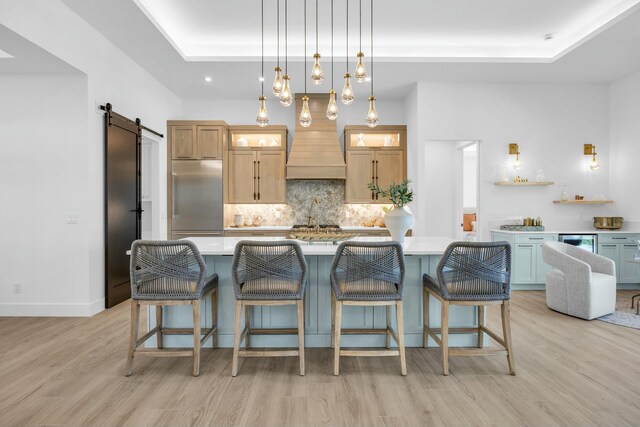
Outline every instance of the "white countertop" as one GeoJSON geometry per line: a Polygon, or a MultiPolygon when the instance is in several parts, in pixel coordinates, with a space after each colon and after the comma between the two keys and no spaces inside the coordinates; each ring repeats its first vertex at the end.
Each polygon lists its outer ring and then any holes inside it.
{"type": "MultiPolygon", "coordinates": [[[[443,254],[447,246],[455,240],[445,237],[406,237],[403,246],[405,255],[439,255],[443,254]]],[[[233,255],[237,243],[242,240],[248,240],[250,239],[239,237],[191,237],[190,240],[196,244],[202,255],[233,255]]],[[[330,243],[311,243],[298,241],[300,243],[305,255],[334,255],[337,247],[338,246],[330,243]]],[[[390,241],[390,237],[356,237],[350,241],[390,241]]],[[[268,241],[279,240],[282,238],[276,237],[251,237],[250,240],[263,241],[268,241]]]]}
{"type": "MultiPolygon", "coordinates": [[[[244,231],[287,231],[291,230],[292,226],[258,226],[260,227],[252,226],[244,226],[240,227],[225,227],[223,231],[233,231],[237,230],[244,231]]],[[[358,226],[340,226],[343,231],[363,231],[367,230],[374,231],[383,231],[388,229],[385,227],[380,227],[376,226],[372,227],[358,226]]]]}
{"type": "Polygon", "coordinates": [[[575,230],[571,229],[559,230],[553,230],[553,229],[541,231],[524,231],[510,230],[492,229],[489,231],[494,232],[510,234],[578,234],[582,235],[589,234],[607,234],[611,233],[632,234],[640,234],[640,231],[634,230],[601,230],[593,228],[591,229],[579,229],[575,230]]]}

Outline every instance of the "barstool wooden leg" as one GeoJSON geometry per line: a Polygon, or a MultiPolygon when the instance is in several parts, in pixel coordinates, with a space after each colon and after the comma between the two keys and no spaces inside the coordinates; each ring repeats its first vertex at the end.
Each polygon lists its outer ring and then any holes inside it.
{"type": "Polygon", "coordinates": [[[239,351],[241,331],[241,319],[242,305],[241,301],[236,301],[235,316],[235,325],[234,346],[232,362],[232,375],[234,378],[237,374],[238,366],[239,351]]]}
{"type": "Polygon", "coordinates": [[[299,300],[297,303],[298,330],[299,352],[300,373],[301,377],[305,375],[305,359],[304,342],[305,338],[304,317],[304,300],[299,300]]]}
{"type": "Polygon", "coordinates": [[[331,348],[335,348],[335,337],[334,333],[335,319],[336,304],[335,295],[332,288],[331,293],[331,348]]]}
{"type": "Polygon", "coordinates": [[[339,375],[340,353],[341,324],[342,310],[342,301],[335,301],[334,328],[334,333],[333,331],[334,339],[334,346],[335,344],[334,353],[334,375],[339,375]]]}
{"type": "Polygon", "coordinates": [[[429,332],[429,317],[430,299],[430,295],[426,287],[423,287],[423,348],[428,348],[429,332]]]}
{"type": "Polygon", "coordinates": [[[250,320],[251,306],[247,305],[246,304],[244,308],[245,314],[245,326],[247,330],[247,332],[245,338],[245,346],[246,350],[251,348],[250,339],[250,320]]]}
{"type": "Polygon", "coordinates": [[[386,336],[386,348],[389,349],[391,348],[391,334],[390,330],[391,326],[391,305],[387,305],[386,308],[386,325],[387,329],[386,336]]]}
{"type": "Polygon", "coordinates": [[[509,370],[511,375],[515,375],[515,362],[513,353],[511,332],[510,319],[510,300],[504,300],[501,306],[502,321],[503,331],[504,340],[506,345],[509,370]]]}
{"type": "Polygon", "coordinates": [[[478,348],[483,348],[484,342],[484,332],[482,328],[485,324],[484,320],[485,316],[485,306],[480,304],[477,308],[478,326],[477,344],[478,348]]]}
{"type": "Polygon", "coordinates": [[[157,305],[155,306],[156,314],[156,325],[158,328],[158,330],[156,334],[157,342],[157,348],[159,349],[163,348],[162,321],[163,323],[163,306],[161,305],[157,305]]]}
{"type": "Polygon", "coordinates": [[[212,335],[212,344],[213,348],[217,348],[217,339],[218,331],[217,327],[218,323],[218,290],[215,288],[211,294],[211,304],[212,328],[215,328],[215,332],[212,335]]]}
{"type": "MultiPolygon", "coordinates": [[[[404,324],[403,305],[403,301],[396,301],[396,319],[397,327],[398,345],[400,354],[401,368],[401,373],[404,377],[407,375],[406,360],[405,354],[404,331],[404,324]]],[[[390,312],[391,306],[387,306],[389,311],[390,312]]]]}
{"type": "Polygon", "coordinates": [[[443,301],[442,304],[441,327],[441,347],[442,359],[443,373],[445,376],[449,375],[448,354],[448,331],[449,309],[449,301],[443,301]]]}
{"type": "Polygon", "coordinates": [[[193,312],[193,376],[199,376],[200,362],[201,333],[200,318],[200,300],[194,300],[192,304],[193,312]]]}
{"type": "Polygon", "coordinates": [[[125,372],[125,376],[129,376],[132,375],[134,354],[136,347],[138,333],[139,323],[140,305],[136,301],[132,300],[131,303],[131,314],[130,337],[129,348],[127,360],[127,364],[125,372]]]}

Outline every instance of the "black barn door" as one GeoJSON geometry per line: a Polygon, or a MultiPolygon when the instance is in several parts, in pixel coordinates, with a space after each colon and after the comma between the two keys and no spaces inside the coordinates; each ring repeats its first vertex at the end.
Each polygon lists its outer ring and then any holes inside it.
{"type": "Polygon", "coordinates": [[[129,257],[126,253],[130,248],[133,241],[140,238],[141,228],[140,175],[140,139],[138,123],[113,113],[108,106],[105,116],[106,133],[105,166],[105,292],[106,309],[112,307],[130,298],[129,257]]]}

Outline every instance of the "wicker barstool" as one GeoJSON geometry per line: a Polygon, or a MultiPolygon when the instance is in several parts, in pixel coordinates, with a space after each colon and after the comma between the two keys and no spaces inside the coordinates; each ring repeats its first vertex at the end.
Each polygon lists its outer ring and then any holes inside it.
{"type": "Polygon", "coordinates": [[[512,345],[510,323],[510,280],[511,248],[508,242],[453,242],[446,250],[437,268],[437,280],[427,274],[423,275],[424,291],[423,307],[424,311],[424,328],[423,347],[427,348],[429,335],[440,346],[442,354],[443,375],[449,375],[448,355],[507,355],[510,374],[515,375],[515,366],[512,345]],[[465,328],[448,328],[449,305],[477,306],[477,327],[465,328]],[[501,304],[503,334],[502,338],[484,325],[485,305],[501,304]],[[448,333],[477,333],[477,348],[448,348],[448,333]],[[441,328],[429,328],[429,310],[430,294],[442,302],[441,328]],[[484,333],[500,344],[505,349],[501,350],[483,349],[484,333]]]}
{"type": "Polygon", "coordinates": [[[407,375],[406,366],[404,336],[402,291],[405,268],[403,250],[401,244],[394,242],[355,242],[349,241],[341,243],[337,249],[330,272],[330,279],[332,287],[332,347],[334,347],[334,375],[339,375],[340,356],[400,356],[401,374],[407,375]],[[386,306],[386,329],[342,329],[342,308],[349,305],[364,306],[386,306]],[[364,334],[386,334],[386,350],[340,349],[341,334],[364,334]],[[391,323],[391,307],[396,306],[397,333],[393,329],[391,323]],[[398,349],[391,349],[391,337],[396,341],[398,349]]]}
{"type": "Polygon", "coordinates": [[[133,361],[135,354],[143,354],[153,356],[193,356],[193,375],[198,377],[200,364],[200,348],[210,336],[216,348],[217,322],[217,288],[218,278],[217,273],[207,277],[205,263],[195,244],[189,240],[169,241],[152,241],[138,240],[132,243],[130,267],[131,291],[131,319],[130,342],[125,376],[131,375],[133,368],[133,361]],[[163,309],[164,305],[191,305],[193,312],[193,329],[173,328],[162,327],[163,317],[163,309]],[[138,339],[138,330],[140,310],[140,305],[156,305],[156,326],[138,339]],[[193,349],[163,349],[163,336],[172,334],[193,334],[193,349]],[[200,329],[200,301],[207,294],[211,295],[212,328],[200,329]],[[155,333],[157,337],[157,349],[136,349],[155,333]]]}
{"type": "Polygon", "coordinates": [[[289,240],[267,242],[261,241],[241,241],[236,245],[232,268],[232,279],[236,298],[235,319],[235,333],[232,369],[232,377],[237,375],[239,357],[299,356],[300,368],[300,375],[305,375],[304,342],[304,294],[307,275],[307,264],[299,243],[289,240]],[[251,329],[250,306],[275,306],[277,305],[297,305],[297,329],[251,329]],[[250,335],[298,334],[298,349],[264,350],[250,350],[250,335]],[[245,312],[245,327],[241,332],[241,317],[243,307],[245,312]],[[239,348],[244,339],[245,350],[239,348]]]}

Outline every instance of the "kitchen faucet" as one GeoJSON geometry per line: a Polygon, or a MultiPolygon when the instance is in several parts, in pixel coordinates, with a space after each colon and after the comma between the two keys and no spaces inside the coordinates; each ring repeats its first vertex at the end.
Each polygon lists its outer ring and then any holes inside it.
{"type": "Polygon", "coordinates": [[[311,227],[312,220],[315,218],[312,215],[313,208],[314,204],[319,204],[320,202],[318,198],[314,198],[310,205],[307,218],[308,218],[308,222],[306,226],[311,227]]]}

